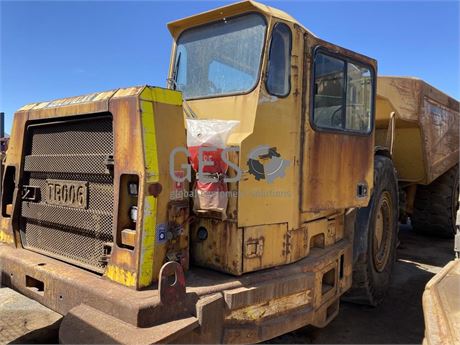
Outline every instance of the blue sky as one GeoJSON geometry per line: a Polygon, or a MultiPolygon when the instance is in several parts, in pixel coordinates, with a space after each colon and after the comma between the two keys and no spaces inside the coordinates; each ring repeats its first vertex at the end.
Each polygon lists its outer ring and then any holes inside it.
{"type": "MultiPolygon", "coordinates": [[[[1,34],[0,39],[1,62],[0,77],[0,110],[6,113],[6,129],[9,133],[13,112],[24,104],[122,87],[143,84],[165,86],[171,46],[171,38],[166,26],[167,22],[227,4],[227,1],[160,1],[138,2],[125,1],[113,2],[71,2],[67,1],[51,2],[0,1],[1,34]]],[[[379,64],[379,74],[417,76],[460,100],[459,55],[459,1],[447,1],[400,2],[394,1],[344,1],[340,2],[324,1],[264,1],[264,3],[285,10],[321,38],[377,59],[379,64]]]]}

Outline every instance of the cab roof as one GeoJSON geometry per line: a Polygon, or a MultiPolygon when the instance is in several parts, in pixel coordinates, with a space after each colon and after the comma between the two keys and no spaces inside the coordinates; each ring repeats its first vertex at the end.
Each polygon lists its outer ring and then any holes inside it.
{"type": "Polygon", "coordinates": [[[285,12],[258,2],[246,0],[218,8],[195,15],[181,19],[168,23],[168,28],[172,35],[175,39],[186,29],[219,20],[228,17],[247,12],[258,12],[268,17],[274,17],[289,22],[294,23],[302,27],[305,31],[309,31],[304,27],[294,18],[285,12]]]}

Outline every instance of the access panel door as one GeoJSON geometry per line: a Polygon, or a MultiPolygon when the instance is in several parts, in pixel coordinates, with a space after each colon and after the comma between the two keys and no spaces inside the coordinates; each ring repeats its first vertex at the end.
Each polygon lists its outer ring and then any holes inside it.
{"type": "Polygon", "coordinates": [[[306,99],[303,149],[302,182],[301,188],[302,202],[302,211],[307,212],[345,208],[367,205],[373,182],[374,129],[375,61],[313,38],[307,38],[307,53],[311,58],[307,60],[310,64],[306,78],[306,99]]]}

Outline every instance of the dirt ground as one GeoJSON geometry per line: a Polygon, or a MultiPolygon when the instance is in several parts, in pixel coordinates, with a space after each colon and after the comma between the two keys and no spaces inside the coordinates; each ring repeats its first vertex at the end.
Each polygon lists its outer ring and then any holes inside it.
{"type": "Polygon", "coordinates": [[[426,283],[446,264],[454,258],[453,240],[443,239],[415,234],[409,226],[400,226],[400,245],[398,251],[398,258],[394,268],[393,278],[385,301],[378,307],[374,308],[341,302],[339,316],[323,329],[316,329],[309,327],[272,339],[269,343],[302,343],[325,344],[388,344],[392,343],[417,344],[422,342],[424,334],[424,323],[422,307],[422,296],[426,283]]]}
{"type": "MultiPolygon", "coordinates": [[[[398,259],[395,265],[392,283],[388,291],[388,295],[383,304],[376,308],[341,302],[339,316],[323,329],[317,329],[310,327],[298,330],[271,340],[267,343],[277,344],[284,343],[345,344],[350,343],[359,344],[422,343],[424,331],[424,322],[421,302],[423,290],[428,280],[448,262],[453,259],[453,240],[449,240],[417,235],[407,226],[402,226],[400,230],[400,245],[398,251],[398,259]]],[[[49,322],[51,327],[42,328],[32,323],[27,318],[36,319],[24,308],[24,318],[20,326],[34,331],[28,333],[27,337],[15,338],[12,329],[11,324],[17,325],[17,320],[4,320],[0,324],[0,344],[5,343],[15,339],[14,343],[57,343],[57,329],[58,322],[49,322]]],[[[11,298],[11,308],[23,309],[20,298],[11,298]]],[[[54,319],[55,315],[46,315],[54,319]]],[[[3,291],[9,294],[13,292],[3,291]]]]}

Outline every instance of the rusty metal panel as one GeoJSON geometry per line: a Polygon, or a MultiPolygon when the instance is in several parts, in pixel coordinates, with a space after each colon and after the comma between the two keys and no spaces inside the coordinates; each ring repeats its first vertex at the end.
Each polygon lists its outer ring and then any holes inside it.
{"type": "MultiPolygon", "coordinates": [[[[121,97],[110,100],[109,110],[113,117],[113,127],[115,144],[114,159],[115,164],[113,173],[114,189],[117,193],[114,199],[114,210],[124,209],[124,212],[117,211],[117,217],[113,231],[117,234],[109,262],[104,273],[104,277],[129,287],[135,288],[137,284],[137,275],[139,260],[139,231],[136,231],[135,248],[129,248],[121,246],[121,238],[120,233],[126,227],[120,227],[123,221],[129,220],[129,212],[126,198],[122,197],[122,190],[127,191],[127,189],[121,187],[123,174],[130,174],[137,175],[139,182],[139,195],[143,195],[144,168],[145,169],[143,156],[142,125],[140,119],[139,101],[137,97],[134,96],[130,97],[121,97]]],[[[138,212],[138,223],[142,223],[143,212],[138,212]]],[[[141,198],[138,203],[138,210],[143,210],[143,203],[141,198]]]]}
{"type": "Polygon", "coordinates": [[[293,230],[289,230],[286,235],[285,239],[286,243],[286,249],[287,262],[294,262],[302,258],[307,256],[309,252],[309,243],[308,245],[309,237],[309,233],[306,226],[301,228],[293,230]]]}
{"type": "Polygon", "coordinates": [[[304,169],[305,173],[303,186],[302,211],[317,212],[323,210],[344,208],[367,205],[373,183],[373,136],[358,136],[318,132],[308,130],[306,136],[304,169]],[[360,198],[357,193],[358,184],[363,184],[367,186],[368,192],[366,196],[360,198]]]}
{"type": "Polygon", "coordinates": [[[287,262],[287,223],[281,224],[263,225],[244,228],[243,255],[243,272],[249,272],[269,267],[278,266],[287,262]]]}
{"type": "Polygon", "coordinates": [[[102,113],[107,112],[109,100],[112,97],[116,90],[90,94],[81,96],[65,98],[56,100],[28,105],[18,110],[18,112],[24,112],[36,119],[47,119],[53,117],[61,117],[68,116],[70,117],[78,115],[102,113]]]}
{"type": "Polygon", "coordinates": [[[237,275],[243,274],[242,252],[243,240],[243,229],[236,226],[236,223],[225,221],[226,222],[208,218],[200,218],[199,221],[191,226],[191,239],[190,249],[193,254],[192,261],[199,266],[213,268],[225,272],[237,275]],[[204,240],[197,235],[200,228],[205,228],[207,231],[207,238],[204,240]]]}
{"type": "MultiPolygon", "coordinates": [[[[151,93],[150,99],[153,99],[153,113],[155,124],[156,147],[158,164],[158,180],[163,190],[157,197],[157,208],[156,221],[159,227],[167,224],[177,230],[172,240],[160,245],[156,244],[154,252],[153,276],[155,280],[166,257],[170,260],[180,261],[185,272],[189,266],[189,204],[187,199],[180,193],[189,189],[188,181],[178,184],[171,178],[169,170],[170,164],[170,153],[177,147],[186,147],[186,135],[183,123],[182,106],[182,99],[179,93],[156,88],[157,89],[145,89],[151,93]],[[179,195],[171,195],[177,191],[179,195]]],[[[177,155],[172,163],[175,171],[180,170],[182,165],[187,163],[187,157],[183,155],[177,155]]],[[[148,99],[148,92],[142,94],[143,98],[148,99]]]]}
{"type": "Polygon", "coordinates": [[[428,184],[458,163],[459,147],[459,121],[460,115],[459,111],[460,103],[452,98],[417,78],[399,77],[379,77],[377,92],[390,103],[391,107],[384,108],[382,104],[377,103],[377,110],[379,127],[385,130],[388,126],[388,120],[390,115],[389,108],[396,112],[396,139],[394,144],[395,166],[398,171],[400,180],[428,184]]]}
{"type": "MultiPolygon", "coordinates": [[[[301,202],[301,211],[306,212],[316,212],[325,210],[367,206],[373,186],[374,140],[374,131],[369,135],[360,135],[341,133],[336,133],[313,129],[309,120],[311,104],[312,100],[308,96],[305,108],[305,128],[303,148],[303,156],[301,202]],[[357,194],[358,185],[366,185],[368,192],[363,197],[357,194]]],[[[306,91],[309,96],[311,87],[312,55],[312,49],[317,46],[323,47],[332,52],[338,53],[355,61],[366,63],[376,69],[376,61],[372,59],[308,35],[306,39],[307,70],[305,75],[306,91]]]]}
{"type": "Polygon", "coordinates": [[[259,319],[267,317],[267,318],[279,315],[286,312],[287,310],[302,307],[307,307],[312,301],[312,290],[309,289],[304,291],[298,292],[291,295],[284,296],[277,298],[270,298],[269,300],[259,303],[255,303],[245,308],[241,308],[230,312],[228,316],[226,316],[226,320],[233,321],[255,321],[259,319]]]}
{"type": "Polygon", "coordinates": [[[113,178],[110,173],[110,162],[114,148],[112,121],[111,116],[105,116],[74,120],[52,121],[29,125],[26,130],[26,147],[22,189],[23,188],[20,223],[20,231],[23,247],[44,253],[101,273],[106,265],[104,258],[113,241],[112,229],[113,223],[113,178]],[[38,192],[32,200],[28,196],[30,189],[38,192]],[[56,164],[65,161],[69,164],[56,164]],[[26,164],[32,160],[35,164],[26,164]]]}
{"type": "MultiPolygon", "coordinates": [[[[169,157],[172,149],[180,146],[185,147],[185,130],[181,105],[182,101],[180,93],[155,87],[145,87],[119,90],[111,100],[109,109],[114,118],[114,134],[116,145],[114,156],[114,185],[119,194],[115,199],[115,210],[119,210],[115,230],[117,237],[107,269],[104,276],[121,284],[138,289],[149,286],[156,281],[161,267],[168,260],[180,262],[185,271],[188,267],[188,210],[183,203],[184,197],[170,198],[175,185],[169,174],[169,157]],[[125,175],[136,176],[139,184],[139,190],[137,198],[137,221],[133,225],[128,217],[128,208],[132,205],[126,187],[125,175]],[[133,246],[126,246],[121,235],[124,230],[132,233],[130,242],[133,246]],[[128,229],[123,224],[131,223],[128,229]]],[[[178,171],[180,166],[186,162],[186,155],[181,155],[175,158],[174,169],[178,171]]],[[[188,187],[184,183],[183,190],[188,187]]]]}
{"type": "Polygon", "coordinates": [[[428,97],[424,97],[422,105],[422,110],[420,118],[420,123],[422,130],[426,155],[428,181],[432,181],[443,174],[459,161],[459,123],[460,113],[428,97]]]}
{"type": "Polygon", "coordinates": [[[249,287],[242,287],[224,291],[223,295],[227,306],[230,311],[263,303],[273,299],[291,295],[298,292],[305,291],[313,287],[313,283],[314,275],[310,273],[299,273],[301,274],[288,275],[284,278],[257,284],[253,284],[249,287]]]}

